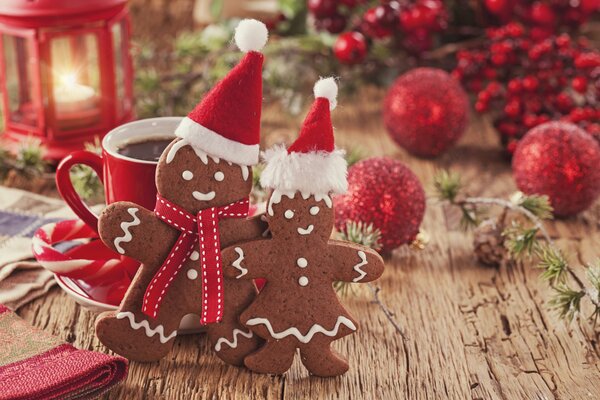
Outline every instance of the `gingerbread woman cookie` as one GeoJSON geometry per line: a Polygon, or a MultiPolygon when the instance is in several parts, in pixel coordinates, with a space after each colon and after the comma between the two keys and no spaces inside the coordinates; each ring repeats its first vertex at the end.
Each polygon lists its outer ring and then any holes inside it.
{"type": "Polygon", "coordinates": [[[287,151],[280,147],[265,153],[267,164],[260,182],[272,190],[268,203],[266,218],[273,238],[252,241],[232,246],[222,251],[225,276],[241,281],[264,277],[267,283],[249,307],[241,314],[240,321],[267,342],[261,349],[245,358],[244,364],[253,371],[274,374],[284,373],[291,366],[296,349],[300,350],[301,360],[310,373],[320,376],[336,376],[348,371],[348,362],[330,348],[332,342],[357,330],[358,324],[340,303],[332,286],[333,281],[367,282],[378,278],[383,273],[384,263],[378,253],[369,248],[348,242],[330,240],[334,216],[331,195],[343,192],[346,188],[346,164],[341,151],[335,150],[330,115],[330,106],[334,106],[338,87],[332,78],[321,80],[315,85],[315,102],[295,143],[287,151]]]}
{"type": "Polygon", "coordinates": [[[163,357],[170,351],[181,320],[186,314],[197,314],[202,324],[206,325],[209,339],[218,357],[231,364],[241,365],[245,355],[257,348],[261,340],[239,322],[239,315],[256,296],[254,282],[226,279],[222,276],[220,248],[239,242],[260,237],[266,228],[259,218],[248,219],[248,199],[252,184],[251,166],[257,163],[262,95],[262,54],[258,52],[267,41],[267,30],[263,24],[254,20],[243,20],[236,29],[236,44],[247,54],[233,70],[207,94],[201,103],[181,122],[176,131],[177,138],[166,149],[158,162],[156,180],[158,194],[155,209],[151,211],[130,202],[113,203],[105,209],[99,220],[99,233],[104,243],[114,251],[140,261],[141,266],[117,311],[100,314],[96,322],[96,335],[108,348],[130,359],[140,361],[154,361],[163,357]]]}

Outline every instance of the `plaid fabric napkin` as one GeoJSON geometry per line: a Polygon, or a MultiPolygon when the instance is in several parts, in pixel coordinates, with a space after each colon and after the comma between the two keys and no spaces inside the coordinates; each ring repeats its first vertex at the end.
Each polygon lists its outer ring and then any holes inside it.
{"type": "Polygon", "coordinates": [[[94,399],[110,389],[127,376],[127,359],[90,351],[79,350],[68,344],[62,342],[58,339],[29,325],[5,307],[0,304],[0,400],[17,399],[94,399]]]}
{"type": "Polygon", "coordinates": [[[76,217],[62,200],[54,199],[23,191],[0,186],[0,303],[13,310],[46,293],[55,283],[52,274],[31,260],[33,256],[31,249],[31,238],[36,230],[44,224],[64,219],[76,217]]]}

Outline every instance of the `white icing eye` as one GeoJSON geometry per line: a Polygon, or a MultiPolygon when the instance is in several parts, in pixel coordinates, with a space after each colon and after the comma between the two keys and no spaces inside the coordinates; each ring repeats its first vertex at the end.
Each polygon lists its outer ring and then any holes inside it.
{"type": "Polygon", "coordinates": [[[292,219],[294,216],[294,212],[291,210],[286,210],[284,214],[285,218],[288,219],[292,219]]]}
{"type": "Polygon", "coordinates": [[[311,207],[309,212],[310,212],[311,216],[312,214],[313,216],[318,214],[320,210],[321,209],[317,206],[312,206],[314,207],[311,207]]]}
{"type": "Polygon", "coordinates": [[[194,176],[192,172],[188,170],[184,170],[186,171],[183,171],[182,176],[183,179],[188,181],[192,179],[194,176]]]}
{"type": "Polygon", "coordinates": [[[217,171],[214,175],[215,180],[219,181],[223,181],[225,177],[224,173],[220,171],[217,171]]]}

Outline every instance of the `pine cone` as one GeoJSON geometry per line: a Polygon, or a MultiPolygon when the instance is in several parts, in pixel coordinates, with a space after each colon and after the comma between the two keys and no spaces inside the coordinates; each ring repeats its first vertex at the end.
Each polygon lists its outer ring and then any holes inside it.
{"type": "Polygon", "coordinates": [[[506,253],[506,250],[504,246],[504,239],[502,235],[502,229],[499,227],[496,219],[487,219],[480,224],[474,231],[474,238],[473,242],[474,246],[474,252],[479,262],[487,266],[498,267],[501,263],[506,253]]]}

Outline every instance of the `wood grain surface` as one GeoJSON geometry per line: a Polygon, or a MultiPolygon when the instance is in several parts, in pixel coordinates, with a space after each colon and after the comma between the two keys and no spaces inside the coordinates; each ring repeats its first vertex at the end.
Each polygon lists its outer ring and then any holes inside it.
{"type": "MultiPolygon", "coordinates": [[[[149,364],[131,363],[128,380],[105,395],[104,399],[332,399],[600,399],[599,329],[584,320],[567,325],[546,305],[551,292],[539,279],[539,269],[521,265],[491,269],[478,265],[473,255],[471,237],[460,230],[455,214],[438,203],[431,195],[432,176],[440,168],[448,168],[461,173],[472,195],[506,196],[515,190],[508,161],[503,157],[494,132],[484,120],[474,120],[460,144],[437,160],[425,160],[412,157],[394,145],[385,133],[379,112],[382,91],[368,91],[339,106],[334,115],[338,145],[345,147],[360,147],[365,155],[394,157],[409,165],[422,181],[429,195],[423,228],[431,235],[431,241],[424,251],[400,249],[387,259],[387,269],[377,284],[382,287],[381,298],[394,311],[408,338],[403,341],[371,299],[368,288],[359,285],[343,302],[361,324],[360,332],[338,341],[337,349],[349,357],[352,369],[344,376],[331,379],[310,378],[297,359],[287,375],[277,377],[258,375],[243,369],[226,366],[214,356],[204,335],[178,337],[173,351],[159,363],[149,364]]],[[[81,348],[104,352],[108,350],[93,336],[94,314],[78,306],[57,288],[49,295],[21,309],[19,314],[33,324],[81,348]]],[[[574,218],[550,223],[549,230],[576,265],[594,261],[600,254],[600,230],[597,209],[574,218]]],[[[288,117],[279,110],[269,108],[263,116],[263,146],[295,136],[301,119],[288,117]]]]}

